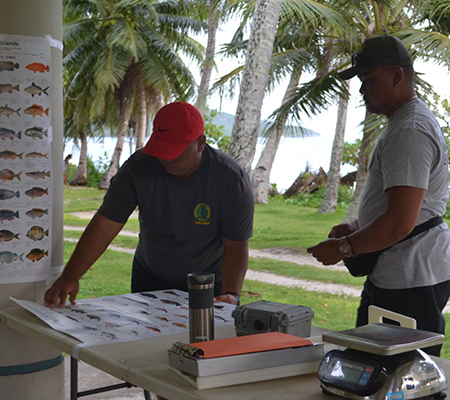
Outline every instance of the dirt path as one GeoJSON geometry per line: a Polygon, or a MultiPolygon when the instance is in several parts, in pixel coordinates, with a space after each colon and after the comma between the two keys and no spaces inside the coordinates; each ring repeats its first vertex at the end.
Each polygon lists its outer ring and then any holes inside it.
{"type": "MultiPolygon", "coordinates": [[[[248,270],[245,279],[283,286],[292,287],[298,287],[306,290],[334,294],[344,294],[356,297],[360,296],[361,290],[350,286],[307,280],[297,279],[265,272],[248,270]]],[[[262,250],[250,249],[249,256],[256,259],[261,258],[290,262],[299,265],[316,267],[336,271],[347,271],[343,263],[339,263],[333,266],[324,266],[307,253],[296,252],[289,249],[277,248],[271,248],[262,250]]],[[[110,245],[109,248],[116,251],[134,254],[134,249],[126,248],[110,245]]],[[[88,219],[92,218],[94,212],[70,213],[79,218],[88,219]]],[[[120,234],[126,236],[138,237],[137,233],[124,230],[120,234]]],[[[82,230],[82,228],[78,227],[64,226],[64,230],[82,230]]],[[[444,313],[450,313],[450,301],[444,309],[444,313]]],[[[76,242],[76,239],[66,238],[65,241],[76,242]]]]}

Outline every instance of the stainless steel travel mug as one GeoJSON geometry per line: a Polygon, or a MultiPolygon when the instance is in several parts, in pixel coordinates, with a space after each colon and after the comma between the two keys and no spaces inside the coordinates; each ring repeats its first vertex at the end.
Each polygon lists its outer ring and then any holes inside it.
{"type": "Polygon", "coordinates": [[[189,339],[190,343],[210,340],[214,340],[214,279],[215,275],[212,273],[190,273],[187,277],[188,281],[189,297],[189,339]]]}

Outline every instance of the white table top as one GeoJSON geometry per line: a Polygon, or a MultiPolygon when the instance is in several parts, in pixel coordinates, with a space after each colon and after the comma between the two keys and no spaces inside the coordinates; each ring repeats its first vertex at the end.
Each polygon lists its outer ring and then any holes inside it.
{"type": "MultiPolygon", "coordinates": [[[[265,400],[290,400],[307,399],[330,400],[330,396],[323,395],[316,374],[311,374],[294,377],[212,389],[198,390],[169,370],[167,350],[177,341],[187,342],[186,334],[178,334],[155,337],[134,341],[101,345],[95,345],[78,348],[78,359],[118,378],[172,400],[186,400],[211,399],[218,400],[231,399],[248,400],[252,399],[265,400]]],[[[74,348],[82,342],[51,328],[30,312],[22,308],[10,308],[0,312],[0,321],[12,328],[31,336],[63,352],[74,355],[74,348]]],[[[227,326],[216,329],[216,339],[235,336],[234,326],[227,326]]],[[[438,363],[444,370],[450,377],[450,361],[442,359],[437,359],[438,363]]],[[[323,329],[312,327],[312,336],[319,335],[323,329]]]]}

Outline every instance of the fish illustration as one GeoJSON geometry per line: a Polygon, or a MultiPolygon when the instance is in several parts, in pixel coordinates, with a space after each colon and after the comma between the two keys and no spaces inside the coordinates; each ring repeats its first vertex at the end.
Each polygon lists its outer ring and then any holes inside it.
{"type": "Polygon", "coordinates": [[[37,208],[34,208],[26,212],[26,215],[29,217],[34,218],[39,218],[43,216],[44,215],[48,215],[48,209],[45,210],[37,208]]]}
{"type": "Polygon", "coordinates": [[[158,297],[155,295],[151,293],[139,293],[140,295],[148,297],[157,299],[158,297]]]}
{"type": "Polygon", "coordinates": [[[4,170],[0,170],[0,180],[7,181],[11,181],[15,178],[17,178],[20,182],[20,176],[22,172],[22,171],[16,174],[11,170],[9,169],[2,169],[4,170]]]}
{"type": "Polygon", "coordinates": [[[4,189],[0,189],[0,200],[8,200],[15,197],[20,198],[20,192],[18,191],[15,192],[10,190],[4,189]]]}
{"type": "Polygon", "coordinates": [[[181,323],[173,322],[172,325],[183,328],[187,329],[187,326],[185,324],[181,323]]]}
{"type": "MultiPolygon", "coordinates": [[[[11,139],[11,140],[15,137],[17,137],[19,139],[21,139],[21,131],[19,131],[16,135],[15,131],[11,130],[6,128],[0,127],[0,138],[4,139],[3,140],[7,139],[11,139]]],[[[0,108],[1,110],[1,106],[0,108]]]]}
{"type": "MultiPolygon", "coordinates": [[[[44,110],[44,107],[40,105],[34,104],[33,105],[29,107],[24,111],[25,113],[33,116],[33,118],[38,115],[41,117],[43,117],[44,113],[47,117],[48,115],[49,108],[48,108],[44,110]]],[[[1,107],[0,109],[0,116],[1,114],[1,107]]]]}
{"type": "MultiPolygon", "coordinates": [[[[30,177],[34,179],[44,179],[45,177],[49,177],[51,176],[51,172],[50,171],[44,172],[46,171],[39,172],[41,171],[37,171],[35,172],[26,172],[25,174],[30,177]]],[[[1,175],[1,171],[0,173],[1,175]]]]}
{"type": "Polygon", "coordinates": [[[159,300],[163,303],[177,306],[181,306],[181,304],[177,302],[169,300],[163,299],[159,300]]]}
{"type": "Polygon", "coordinates": [[[172,291],[165,291],[162,293],[173,295],[178,297],[180,296],[176,293],[172,291]]]}
{"type": "Polygon", "coordinates": [[[159,316],[155,316],[156,319],[166,322],[168,322],[168,319],[164,317],[159,316]]]}
{"type": "MultiPolygon", "coordinates": [[[[48,97],[47,89],[48,91],[49,87],[42,89],[42,88],[38,86],[33,82],[32,85],[24,89],[24,91],[31,95],[33,98],[35,94],[36,95],[40,96],[43,93],[47,95],[48,97]]],[[[0,88],[1,90],[1,86],[0,84],[0,88]]]]}
{"type": "Polygon", "coordinates": [[[32,226],[29,230],[26,235],[29,239],[31,239],[35,241],[41,240],[45,237],[43,236],[48,236],[49,232],[48,228],[45,232],[44,229],[42,227],[38,226],[32,226]]]}
{"type": "Polygon", "coordinates": [[[19,64],[18,63],[14,63],[10,61],[0,61],[0,72],[5,71],[14,71],[14,69],[18,69],[19,68],[19,64]]]}
{"type": "Polygon", "coordinates": [[[7,116],[9,119],[9,115],[14,114],[12,113],[17,113],[20,118],[19,110],[20,112],[20,108],[16,110],[14,110],[7,105],[0,107],[0,116],[7,116]]]}
{"type": "Polygon", "coordinates": [[[110,312],[108,312],[107,315],[114,318],[121,318],[121,315],[116,313],[110,312]]]}
{"type": "Polygon", "coordinates": [[[167,314],[167,310],[162,308],[156,307],[154,308],[160,311],[166,312],[167,314]]]}
{"type": "Polygon", "coordinates": [[[104,325],[107,327],[112,328],[116,328],[120,327],[120,325],[112,323],[105,323],[104,325]]]}
{"type": "Polygon", "coordinates": [[[117,336],[114,334],[109,332],[101,331],[101,335],[104,336],[105,336],[110,339],[117,339],[117,336]]]}
{"type": "Polygon", "coordinates": [[[48,188],[45,189],[37,187],[33,187],[33,188],[26,191],[25,194],[30,197],[34,199],[36,197],[41,197],[45,194],[46,195],[50,194],[48,192],[48,188]]]}
{"type": "Polygon", "coordinates": [[[90,319],[88,320],[92,320],[93,319],[98,321],[102,320],[100,319],[102,318],[96,315],[89,314],[85,315],[90,319]]]}
{"type": "Polygon", "coordinates": [[[181,318],[187,319],[189,318],[185,315],[179,314],[175,314],[173,315],[181,318]]]}
{"type": "Polygon", "coordinates": [[[26,155],[26,158],[33,159],[41,158],[45,158],[48,159],[48,153],[44,154],[37,152],[31,152],[26,155]]]}
{"type": "Polygon", "coordinates": [[[42,73],[47,72],[49,72],[49,66],[42,63],[36,62],[33,63],[26,66],[26,69],[33,71],[34,73],[38,72],[42,73]]]}
{"type": "Polygon", "coordinates": [[[38,138],[41,139],[45,136],[48,137],[47,130],[44,131],[43,128],[39,127],[32,127],[34,128],[30,128],[25,131],[25,135],[33,138],[34,139],[38,138]]]}
{"type": "Polygon", "coordinates": [[[87,313],[83,310],[79,309],[71,309],[71,313],[72,312],[78,313],[85,314],[87,313]]]}
{"type": "Polygon", "coordinates": [[[157,333],[161,332],[161,330],[157,328],[149,326],[144,326],[145,328],[154,332],[159,332],[157,333]]]}
{"type": "Polygon", "coordinates": [[[98,329],[96,328],[84,325],[82,326],[83,330],[91,331],[95,331],[98,329]]]}
{"type": "Polygon", "coordinates": [[[48,250],[41,249],[37,248],[35,248],[30,251],[30,252],[26,257],[33,262],[41,260],[44,256],[48,256],[48,250]]]}
{"type": "Polygon", "coordinates": [[[0,212],[0,222],[2,222],[6,220],[10,221],[14,219],[15,218],[19,218],[19,211],[13,212],[15,211],[5,209],[1,209],[0,212]]]}
{"type": "Polygon", "coordinates": [[[0,93],[5,93],[7,92],[11,94],[14,90],[19,91],[19,84],[15,85],[17,86],[12,86],[12,85],[8,83],[9,84],[0,84],[0,93]]]}
{"type": "Polygon", "coordinates": [[[76,322],[77,322],[79,321],[75,318],[71,316],[66,315],[66,318],[70,319],[76,322]]]}
{"type": "Polygon", "coordinates": [[[23,252],[20,256],[10,251],[2,251],[4,252],[0,252],[0,263],[11,263],[17,260],[19,260],[23,262],[23,252]]]}
{"type": "Polygon", "coordinates": [[[22,157],[23,153],[18,154],[14,152],[9,150],[5,150],[5,151],[0,152],[0,158],[5,160],[9,159],[13,159],[18,158],[22,159],[22,157]]]}
{"type": "Polygon", "coordinates": [[[20,233],[15,234],[12,232],[8,230],[0,230],[0,242],[6,242],[10,241],[15,238],[16,239],[20,239],[19,237],[20,233]]]}

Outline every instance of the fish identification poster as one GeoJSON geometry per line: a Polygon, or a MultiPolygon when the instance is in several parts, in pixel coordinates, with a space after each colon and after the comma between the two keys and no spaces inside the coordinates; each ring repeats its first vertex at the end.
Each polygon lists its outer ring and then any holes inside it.
{"type": "MultiPolygon", "coordinates": [[[[54,329],[72,336],[85,343],[93,343],[129,340],[137,340],[153,336],[165,335],[182,332],[186,332],[186,343],[188,343],[189,335],[189,307],[188,293],[176,289],[148,292],[78,300],[76,305],[67,304],[64,308],[48,308],[33,302],[16,299],[11,299],[18,304],[31,312],[54,329]]],[[[226,303],[214,303],[214,326],[233,325],[234,321],[232,313],[236,306],[226,303]]]]}
{"type": "Polygon", "coordinates": [[[43,38],[0,34],[0,283],[34,282],[51,276],[52,211],[53,191],[52,179],[51,134],[51,53],[49,40],[43,38]]]}

